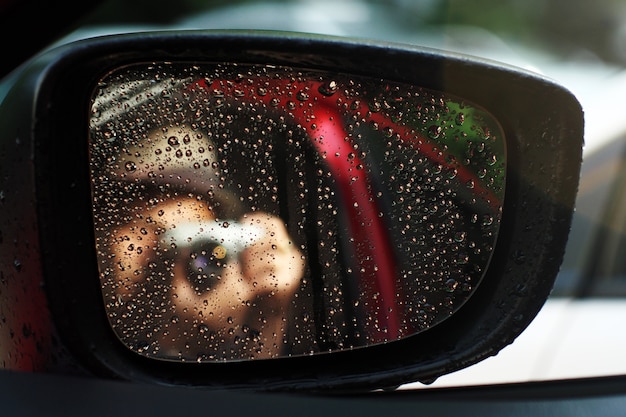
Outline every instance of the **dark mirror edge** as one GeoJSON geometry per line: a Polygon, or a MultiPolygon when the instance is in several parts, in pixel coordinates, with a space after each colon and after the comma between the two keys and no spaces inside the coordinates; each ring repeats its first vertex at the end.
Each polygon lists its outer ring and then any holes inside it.
{"type": "Polygon", "coordinates": [[[46,280],[44,284],[58,333],[58,350],[68,350],[88,372],[122,378],[176,384],[260,390],[344,389],[353,390],[393,386],[415,380],[427,381],[490,356],[512,341],[534,317],[550,292],[562,255],[571,218],[582,148],[582,120],[579,106],[572,95],[548,80],[508,67],[425,49],[321,37],[311,38],[293,34],[192,32],[114,36],[79,42],[48,54],[38,62],[44,69],[26,88],[39,86],[36,102],[24,104],[36,108],[39,116],[33,130],[34,150],[23,146],[19,152],[34,152],[37,195],[30,198],[37,203],[42,248],[47,248],[42,257],[46,280]],[[108,69],[138,60],[173,60],[177,59],[220,60],[281,64],[316,69],[334,69],[409,83],[419,80],[420,85],[464,97],[493,113],[505,128],[509,158],[505,204],[500,235],[488,271],[476,293],[456,315],[427,331],[395,343],[331,354],[237,363],[201,364],[160,363],[134,355],[117,342],[105,318],[97,279],[78,281],[77,277],[97,277],[89,199],[75,197],[89,194],[85,139],[88,99],[93,83],[108,69]],[[71,156],[83,162],[78,172],[62,146],[72,146],[76,152],[71,156]],[[67,252],[82,254],[78,264],[67,259],[67,252]]]}

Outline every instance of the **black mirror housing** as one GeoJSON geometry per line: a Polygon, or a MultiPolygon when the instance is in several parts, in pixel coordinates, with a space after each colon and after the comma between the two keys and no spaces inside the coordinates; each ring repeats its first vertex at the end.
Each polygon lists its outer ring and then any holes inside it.
{"type": "Polygon", "coordinates": [[[0,105],[0,316],[0,362],[5,369],[80,373],[163,384],[258,390],[372,389],[390,387],[413,381],[427,382],[491,356],[513,341],[533,319],[549,295],[562,258],[570,225],[582,156],[583,118],[580,106],[572,94],[551,81],[519,69],[435,50],[326,37],[264,32],[157,32],[96,38],[68,44],[42,54],[13,76],[17,80],[0,105]],[[449,317],[428,329],[400,339],[364,347],[318,354],[258,360],[209,363],[160,361],[131,352],[113,333],[102,298],[95,242],[87,135],[92,94],[101,77],[119,68],[142,62],[227,63],[303,69],[360,76],[413,85],[462,98],[488,111],[502,128],[507,152],[505,196],[502,204],[499,230],[490,260],[480,282],[465,302],[449,317]]]}

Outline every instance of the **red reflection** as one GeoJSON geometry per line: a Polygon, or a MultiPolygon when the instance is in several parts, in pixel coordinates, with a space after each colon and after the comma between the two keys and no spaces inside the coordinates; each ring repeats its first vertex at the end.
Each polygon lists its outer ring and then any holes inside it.
{"type": "MultiPolygon", "coordinates": [[[[415,329],[401,329],[400,324],[404,319],[402,309],[397,307],[401,289],[397,287],[397,274],[394,252],[388,230],[380,216],[381,211],[370,180],[367,176],[364,162],[355,150],[355,144],[344,123],[347,110],[343,110],[340,103],[351,103],[350,112],[367,118],[370,122],[378,124],[379,129],[390,129],[406,143],[433,162],[445,167],[450,165],[450,156],[433,141],[411,128],[392,121],[384,112],[371,112],[366,101],[355,101],[340,90],[329,91],[325,82],[308,80],[261,77],[246,77],[249,83],[215,78],[210,85],[203,79],[192,84],[189,89],[199,88],[227,97],[236,97],[239,102],[255,105],[262,104],[270,108],[281,109],[306,131],[312,142],[328,166],[338,186],[343,209],[349,222],[349,233],[354,242],[353,246],[360,276],[374,278],[366,283],[360,282],[361,293],[372,302],[365,307],[376,325],[368,334],[370,341],[379,342],[396,339],[415,329]]],[[[473,172],[460,165],[455,165],[458,179],[463,182],[474,181],[474,195],[483,199],[492,207],[500,207],[499,198],[486,188],[473,172]]]]}

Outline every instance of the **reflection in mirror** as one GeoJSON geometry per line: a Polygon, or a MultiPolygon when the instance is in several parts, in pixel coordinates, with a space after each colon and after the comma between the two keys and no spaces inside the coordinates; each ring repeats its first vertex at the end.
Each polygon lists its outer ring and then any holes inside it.
{"type": "Polygon", "coordinates": [[[504,194],[506,153],[502,130],[493,116],[473,104],[442,92],[368,78],[268,66],[163,63],[134,65],[118,69],[101,79],[94,92],[90,120],[90,164],[96,245],[103,298],[111,326],[123,344],[143,356],[176,361],[222,361],[302,355],[357,348],[407,337],[440,323],[460,308],[478,285],[488,265],[498,231],[504,194]]]}

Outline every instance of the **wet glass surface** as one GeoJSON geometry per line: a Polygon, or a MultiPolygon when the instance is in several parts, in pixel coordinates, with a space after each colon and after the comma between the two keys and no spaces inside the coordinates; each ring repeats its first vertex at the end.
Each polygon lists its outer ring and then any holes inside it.
{"type": "Polygon", "coordinates": [[[441,92],[374,79],[278,67],[213,64],[162,64],[124,66],[103,78],[94,92],[89,133],[94,226],[103,298],[112,328],[125,346],[142,355],[166,360],[209,361],[256,359],[350,349],[399,339],[428,329],[449,317],[471,296],[488,265],[498,231],[504,194],[506,155],[503,133],[494,117],[468,101],[441,92]]]}

